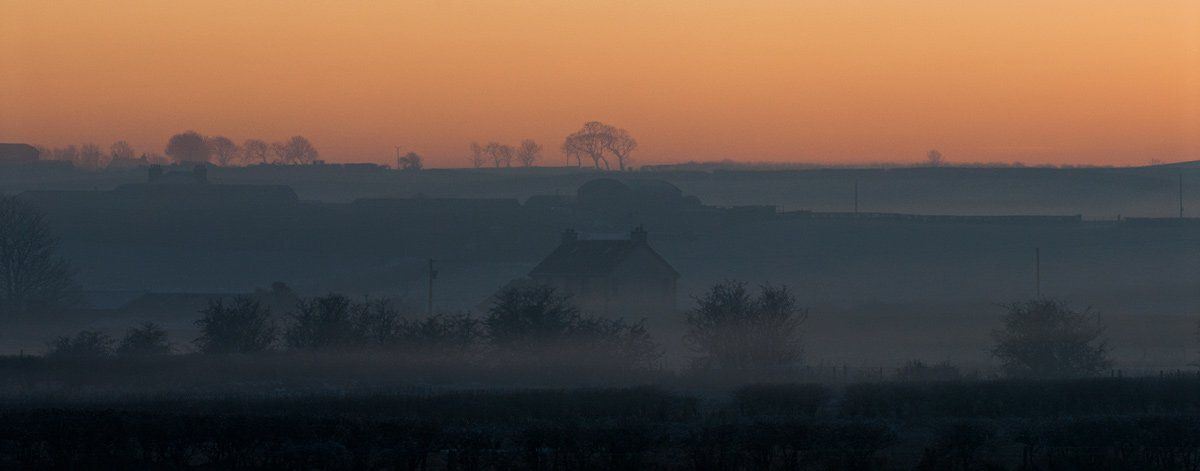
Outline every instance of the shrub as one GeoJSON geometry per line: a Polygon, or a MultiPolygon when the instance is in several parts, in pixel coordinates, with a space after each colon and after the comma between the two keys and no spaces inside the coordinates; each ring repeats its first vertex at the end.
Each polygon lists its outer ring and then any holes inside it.
{"type": "Polygon", "coordinates": [[[361,312],[365,305],[354,303],[347,297],[339,294],[330,294],[323,297],[318,297],[302,300],[297,304],[296,311],[288,316],[294,321],[287,329],[284,337],[289,348],[315,350],[352,347],[362,345],[364,329],[356,324],[356,318],[362,318],[361,312]]]}
{"type": "Polygon", "coordinates": [[[440,351],[445,353],[454,352],[462,353],[470,350],[478,344],[485,334],[482,323],[468,313],[441,313],[423,319],[404,322],[399,325],[398,341],[403,345],[409,348],[440,351]]]}
{"type": "Polygon", "coordinates": [[[365,345],[372,346],[384,346],[394,344],[403,328],[403,324],[399,310],[395,308],[388,299],[378,299],[355,307],[355,330],[365,345]]]}
{"type": "Polygon", "coordinates": [[[151,322],[146,322],[140,326],[129,329],[117,349],[116,353],[129,356],[155,355],[170,354],[171,347],[167,340],[167,332],[157,325],[151,322]]]}
{"type": "Polygon", "coordinates": [[[1105,329],[1088,309],[1078,313],[1061,302],[1045,299],[1007,305],[1008,312],[1004,319],[1004,329],[992,332],[996,343],[992,353],[1001,361],[1005,373],[1011,377],[1042,378],[1074,377],[1095,375],[1111,367],[1106,342],[1100,338],[1105,329]]]}
{"type": "Polygon", "coordinates": [[[74,359],[87,358],[98,358],[111,356],[113,352],[113,341],[109,336],[98,331],[86,330],[78,333],[73,337],[63,336],[50,343],[48,356],[54,358],[70,358],[74,359]]]}
{"type": "Polygon", "coordinates": [[[707,293],[697,299],[697,307],[687,314],[688,332],[685,339],[691,348],[700,355],[696,363],[699,367],[725,369],[758,369],[794,366],[801,361],[803,352],[799,340],[800,328],[808,313],[797,307],[795,297],[789,293],[786,286],[761,286],[757,297],[752,297],[743,282],[727,282],[712,286],[707,293]]]}
{"type": "Polygon", "coordinates": [[[208,307],[202,311],[203,317],[196,322],[202,333],[195,342],[203,353],[221,354],[228,353],[258,353],[271,349],[276,340],[277,330],[271,319],[270,309],[262,306],[257,301],[244,297],[239,297],[227,304],[219,299],[210,300],[208,307]]]}
{"type": "Polygon", "coordinates": [[[580,355],[581,360],[591,356],[596,360],[613,361],[626,365],[648,365],[661,356],[662,352],[649,335],[641,322],[631,324],[619,319],[608,319],[582,314],[567,296],[559,295],[554,288],[546,286],[506,288],[495,295],[484,322],[491,345],[503,351],[527,354],[543,354],[553,351],[555,355],[580,355]]]}

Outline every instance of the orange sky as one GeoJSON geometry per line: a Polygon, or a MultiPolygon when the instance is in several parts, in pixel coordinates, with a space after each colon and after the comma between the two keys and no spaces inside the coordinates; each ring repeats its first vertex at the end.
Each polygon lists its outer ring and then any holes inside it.
{"type": "Polygon", "coordinates": [[[1012,161],[1066,163],[1141,164],[1151,160],[1200,159],[1200,2],[1193,0],[963,0],[619,1],[158,1],[0,1],[0,141],[22,141],[52,146],[126,139],[139,149],[161,152],[170,133],[191,129],[241,140],[252,136],[276,141],[297,133],[311,138],[327,160],[391,162],[396,144],[425,155],[437,166],[464,166],[470,141],[537,139],[546,146],[548,163],[564,162],[557,150],[563,136],[593,118],[629,129],[643,145],[635,157],[639,163],[700,160],[863,162],[920,160],[929,148],[939,148],[950,161],[1012,161]]]}

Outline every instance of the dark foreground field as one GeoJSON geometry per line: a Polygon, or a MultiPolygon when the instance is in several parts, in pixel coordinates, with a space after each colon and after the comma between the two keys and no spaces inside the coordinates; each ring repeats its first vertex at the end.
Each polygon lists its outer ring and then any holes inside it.
{"type": "Polygon", "coordinates": [[[25,395],[8,392],[0,407],[0,466],[7,468],[135,469],[140,468],[459,469],[1200,469],[1200,376],[1191,373],[1145,378],[1113,378],[1061,381],[972,381],[913,383],[891,382],[836,384],[765,384],[726,388],[635,387],[620,389],[526,389],[423,392],[397,389],[327,393],[165,394],[25,395]]]}

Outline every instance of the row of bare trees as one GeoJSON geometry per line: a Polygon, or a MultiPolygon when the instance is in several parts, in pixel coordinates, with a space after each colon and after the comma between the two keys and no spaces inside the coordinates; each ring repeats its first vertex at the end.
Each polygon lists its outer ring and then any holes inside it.
{"type": "Polygon", "coordinates": [[[240,145],[225,136],[204,136],[194,131],[188,131],[171,136],[164,153],[177,162],[212,162],[222,166],[230,166],[240,162],[246,165],[261,164],[303,165],[311,164],[319,159],[319,152],[307,138],[297,135],[287,140],[269,144],[261,139],[247,139],[240,145]]]}
{"type": "Polygon", "coordinates": [[[99,169],[117,165],[138,164],[164,165],[173,162],[210,162],[222,166],[264,164],[276,164],[295,165],[311,164],[319,158],[319,153],[309,140],[302,136],[294,136],[285,141],[269,143],[259,139],[247,139],[240,145],[225,136],[205,136],[192,130],[171,136],[163,155],[151,152],[139,154],[127,141],[121,140],[110,145],[107,152],[97,144],[70,145],[59,148],[38,147],[41,159],[73,162],[79,168],[99,169]]]}
{"type": "Polygon", "coordinates": [[[79,168],[97,169],[128,162],[140,161],[149,164],[169,164],[169,159],[161,154],[151,153],[142,153],[140,157],[132,146],[127,141],[121,140],[110,145],[106,152],[103,148],[96,144],[70,145],[63,147],[53,148],[38,146],[39,155],[41,159],[71,162],[79,168]]]}
{"type": "Polygon", "coordinates": [[[542,146],[531,139],[525,139],[516,147],[493,141],[482,146],[473,141],[470,146],[471,152],[471,162],[474,168],[482,168],[490,162],[495,168],[512,167],[514,160],[522,167],[532,167],[540,157],[542,146]]]}
{"type": "MultiPolygon", "coordinates": [[[[624,129],[596,121],[584,123],[581,129],[567,136],[560,150],[569,160],[573,158],[578,168],[582,167],[585,158],[590,159],[596,169],[613,170],[614,162],[617,169],[623,171],[630,167],[631,155],[638,147],[638,142],[624,129]]],[[[531,139],[525,139],[516,147],[493,141],[481,146],[478,142],[471,142],[471,163],[474,168],[482,168],[489,164],[496,168],[510,168],[516,163],[524,167],[532,167],[538,160],[543,147],[531,139]]]]}
{"type": "Polygon", "coordinates": [[[576,165],[582,167],[584,157],[591,159],[595,168],[612,169],[609,157],[616,161],[617,168],[623,171],[627,169],[631,163],[630,156],[638,147],[638,143],[626,130],[597,121],[592,121],[584,124],[581,129],[567,136],[561,148],[563,154],[569,158],[574,158],[576,165]]]}

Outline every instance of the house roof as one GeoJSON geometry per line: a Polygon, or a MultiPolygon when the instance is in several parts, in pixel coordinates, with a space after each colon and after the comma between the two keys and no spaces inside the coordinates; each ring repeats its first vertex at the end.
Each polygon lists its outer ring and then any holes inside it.
{"type": "Polygon", "coordinates": [[[30,145],[21,143],[0,143],[0,161],[20,162],[35,161],[39,158],[39,151],[34,147],[30,145]]]}
{"type": "Polygon", "coordinates": [[[640,250],[645,250],[676,276],[679,275],[670,264],[645,243],[626,239],[585,239],[583,240],[565,241],[543,260],[529,273],[531,277],[568,274],[571,275],[605,276],[610,274],[631,255],[640,250]]]}

